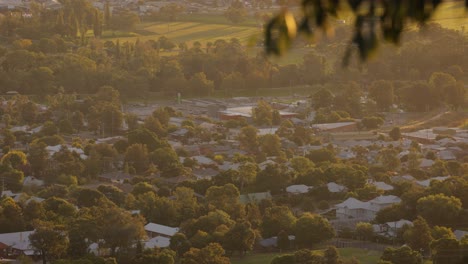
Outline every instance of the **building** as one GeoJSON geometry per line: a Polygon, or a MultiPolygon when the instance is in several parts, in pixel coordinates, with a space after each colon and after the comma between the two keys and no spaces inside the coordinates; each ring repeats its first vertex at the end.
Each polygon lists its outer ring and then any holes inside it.
{"type": "Polygon", "coordinates": [[[0,235],[0,257],[5,256],[4,258],[11,259],[15,259],[22,255],[31,256],[35,255],[35,251],[30,243],[29,236],[35,231],[23,231],[25,232],[5,233],[0,235]]]}
{"type": "Polygon", "coordinates": [[[149,238],[153,238],[159,236],[169,238],[171,237],[178,232],[179,232],[179,228],[176,228],[158,224],[154,223],[148,223],[144,228],[149,238]]]}

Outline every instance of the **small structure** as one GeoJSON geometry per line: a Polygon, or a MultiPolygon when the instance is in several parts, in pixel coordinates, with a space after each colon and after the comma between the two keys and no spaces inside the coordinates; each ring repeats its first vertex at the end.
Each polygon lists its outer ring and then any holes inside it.
{"type": "Polygon", "coordinates": [[[350,132],[357,131],[357,123],[355,122],[341,122],[337,123],[333,123],[315,124],[311,127],[321,132],[329,132],[327,133],[334,132],[350,132]]]}
{"type": "Polygon", "coordinates": [[[153,238],[159,236],[169,238],[171,237],[178,232],[179,232],[179,228],[176,228],[158,224],[154,223],[148,223],[144,228],[149,238],[153,238]]]}

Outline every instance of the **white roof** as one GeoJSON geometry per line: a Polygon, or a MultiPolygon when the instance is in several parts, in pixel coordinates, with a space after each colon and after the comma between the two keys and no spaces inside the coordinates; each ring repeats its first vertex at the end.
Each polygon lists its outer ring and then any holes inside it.
{"type": "Polygon", "coordinates": [[[302,184],[300,185],[292,185],[287,187],[286,190],[288,193],[301,194],[306,193],[313,187],[310,187],[302,184]]]}
{"type": "Polygon", "coordinates": [[[423,168],[427,167],[431,167],[435,162],[434,161],[429,159],[424,158],[422,159],[421,160],[420,167],[423,168]]]}
{"type": "Polygon", "coordinates": [[[354,198],[351,197],[339,204],[335,205],[335,207],[339,208],[358,209],[365,209],[372,210],[369,202],[363,202],[354,198]]]}
{"type": "Polygon", "coordinates": [[[351,125],[357,123],[355,122],[338,122],[336,123],[332,123],[314,124],[312,127],[317,129],[324,130],[334,129],[337,128],[351,125]]]}
{"type": "Polygon", "coordinates": [[[426,180],[416,181],[417,184],[424,187],[429,187],[431,182],[431,181],[435,180],[439,181],[443,181],[449,178],[449,176],[437,176],[439,177],[434,177],[426,180]]]}
{"type": "Polygon", "coordinates": [[[397,203],[401,202],[401,199],[399,197],[392,195],[388,195],[384,196],[380,196],[373,199],[368,202],[371,202],[373,204],[384,204],[397,203]]]}
{"type": "Polygon", "coordinates": [[[378,188],[378,189],[386,191],[393,190],[394,188],[394,187],[384,182],[372,182],[371,184],[378,188]]]}
{"type": "Polygon", "coordinates": [[[203,156],[199,155],[201,156],[196,156],[190,157],[195,160],[196,160],[198,164],[203,165],[208,165],[216,163],[211,159],[207,157],[203,156]]]}
{"type": "Polygon", "coordinates": [[[44,185],[44,181],[42,180],[37,179],[33,176],[28,176],[24,178],[23,185],[26,186],[40,186],[44,185]]]}
{"type": "Polygon", "coordinates": [[[29,235],[33,233],[35,231],[26,231],[22,232],[8,233],[0,234],[0,242],[9,246],[22,250],[32,249],[29,239],[29,235]]]}
{"type": "Polygon", "coordinates": [[[144,243],[144,247],[145,249],[160,248],[165,248],[169,247],[170,243],[170,238],[165,237],[161,236],[158,236],[154,237],[144,243]]]}
{"type": "Polygon", "coordinates": [[[457,240],[461,240],[465,235],[468,235],[468,231],[456,230],[453,232],[457,240]]]}
{"type": "Polygon", "coordinates": [[[329,182],[331,183],[327,183],[327,187],[329,191],[330,192],[334,193],[341,192],[346,190],[346,187],[335,183],[336,182],[329,182]]]}
{"type": "Polygon", "coordinates": [[[168,236],[172,236],[178,232],[180,228],[176,228],[158,224],[154,223],[149,223],[144,227],[146,231],[151,232],[152,232],[168,236]]]}

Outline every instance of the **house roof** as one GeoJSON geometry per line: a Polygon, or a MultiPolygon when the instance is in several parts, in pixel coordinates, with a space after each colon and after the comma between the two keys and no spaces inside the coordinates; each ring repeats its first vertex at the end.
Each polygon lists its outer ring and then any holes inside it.
{"type": "Polygon", "coordinates": [[[44,185],[44,181],[38,179],[33,176],[28,176],[24,178],[23,185],[26,186],[40,186],[44,185]]]}
{"type": "Polygon", "coordinates": [[[386,191],[393,190],[394,188],[394,187],[384,182],[372,182],[371,184],[378,188],[378,189],[386,191]]]}
{"type": "Polygon", "coordinates": [[[336,123],[331,123],[315,124],[311,127],[318,129],[326,131],[326,130],[335,129],[337,128],[344,127],[355,124],[357,122],[340,122],[336,123]]]}
{"type": "Polygon", "coordinates": [[[346,190],[346,187],[342,185],[337,184],[334,182],[329,182],[331,183],[327,183],[327,187],[329,191],[330,192],[334,193],[341,192],[346,190]]]}
{"type": "Polygon", "coordinates": [[[401,220],[393,222],[387,222],[386,224],[391,228],[396,228],[398,229],[403,227],[404,225],[413,226],[413,223],[411,221],[403,219],[401,219],[401,220]]]}
{"type": "Polygon", "coordinates": [[[29,240],[29,235],[33,233],[35,231],[26,231],[22,232],[8,233],[0,234],[0,242],[17,249],[21,250],[25,250],[32,249],[32,247],[29,240]]]}
{"type": "Polygon", "coordinates": [[[461,240],[465,235],[468,235],[468,231],[456,230],[453,232],[457,240],[461,240]]]}
{"type": "Polygon", "coordinates": [[[338,208],[357,209],[366,209],[371,210],[371,207],[369,202],[363,202],[354,198],[351,197],[349,198],[343,202],[336,205],[334,206],[338,208]]]}
{"type": "Polygon", "coordinates": [[[373,199],[368,202],[371,202],[373,204],[382,204],[397,203],[401,202],[401,199],[398,197],[394,195],[386,195],[384,196],[380,196],[373,199]]]}
{"type": "Polygon", "coordinates": [[[164,235],[168,236],[172,236],[178,232],[179,232],[179,228],[176,228],[158,224],[154,223],[149,223],[144,227],[146,231],[164,235]]]}
{"type": "Polygon", "coordinates": [[[434,177],[429,179],[418,181],[416,181],[417,184],[424,187],[429,187],[431,182],[431,181],[435,180],[439,181],[443,181],[449,178],[449,176],[437,176],[439,177],[434,177]]]}
{"type": "Polygon", "coordinates": [[[292,185],[287,187],[286,190],[288,193],[299,194],[307,193],[312,187],[307,186],[303,184],[299,185],[292,185]]]}
{"type": "Polygon", "coordinates": [[[156,236],[145,242],[144,243],[144,248],[148,249],[155,248],[165,248],[169,247],[170,243],[170,238],[165,237],[161,236],[156,236]]]}

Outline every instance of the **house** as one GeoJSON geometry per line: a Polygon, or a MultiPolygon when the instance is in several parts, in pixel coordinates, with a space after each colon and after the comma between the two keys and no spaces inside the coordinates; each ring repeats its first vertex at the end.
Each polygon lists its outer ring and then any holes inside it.
{"type": "Polygon", "coordinates": [[[208,179],[208,180],[218,175],[219,173],[218,171],[211,168],[207,168],[205,169],[194,169],[192,170],[192,174],[198,179],[196,180],[204,179],[208,179]]]}
{"type": "Polygon", "coordinates": [[[371,206],[369,202],[363,202],[351,197],[339,204],[335,205],[336,211],[336,218],[340,220],[356,219],[357,220],[369,221],[373,220],[377,211],[373,208],[371,206]]]}
{"type": "Polygon", "coordinates": [[[345,186],[337,184],[333,182],[329,182],[331,183],[327,183],[327,188],[329,192],[334,193],[342,192],[346,191],[347,188],[345,186]]]}
{"type": "Polygon", "coordinates": [[[308,191],[313,187],[310,187],[302,184],[300,185],[293,185],[286,187],[286,192],[290,193],[291,194],[301,194],[308,193],[308,191]]]}
{"type": "Polygon", "coordinates": [[[178,232],[179,232],[179,228],[176,228],[158,224],[154,223],[148,223],[144,228],[149,238],[152,238],[160,236],[168,238],[172,237],[172,236],[178,232]]]}
{"type": "Polygon", "coordinates": [[[416,185],[417,184],[421,186],[426,188],[430,186],[430,183],[434,180],[439,181],[443,181],[449,178],[449,176],[437,176],[439,177],[434,177],[429,179],[418,181],[416,181],[416,185]]]}
{"type": "Polygon", "coordinates": [[[380,211],[382,209],[387,207],[401,202],[401,200],[399,197],[392,195],[387,195],[385,196],[380,196],[373,199],[369,201],[369,202],[374,209],[376,209],[376,211],[380,211]]]}
{"type": "Polygon", "coordinates": [[[6,258],[15,259],[21,255],[32,256],[36,253],[35,252],[29,241],[29,236],[35,231],[23,231],[25,232],[5,233],[0,235],[0,257],[2,253],[6,254],[6,258]]]}
{"type": "Polygon", "coordinates": [[[146,249],[161,248],[165,248],[169,247],[170,243],[170,238],[162,236],[156,236],[144,242],[144,248],[146,249]]]}
{"type": "Polygon", "coordinates": [[[394,189],[394,187],[384,182],[371,182],[371,185],[373,185],[378,189],[385,191],[389,191],[394,189]]]}
{"type": "Polygon", "coordinates": [[[405,226],[413,226],[412,222],[407,220],[401,219],[401,220],[393,222],[389,222],[382,224],[374,224],[373,227],[374,232],[379,235],[387,237],[396,237],[398,233],[398,231],[402,229],[405,226]]]}
{"type": "Polygon", "coordinates": [[[240,195],[239,199],[241,203],[245,204],[252,203],[257,203],[261,201],[261,200],[270,199],[272,198],[271,194],[269,191],[267,192],[254,193],[244,194],[240,195]]]}
{"type": "Polygon", "coordinates": [[[28,176],[24,178],[23,182],[23,186],[29,187],[33,187],[34,186],[39,187],[44,185],[44,181],[38,179],[33,176],[28,176]]]}
{"type": "Polygon", "coordinates": [[[373,199],[367,202],[363,202],[351,197],[345,201],[339,204],[335,205],[336,211],[336,217],[340,220],[354,219],[355,220],[372,221],[375,217],[376,213],[382,209],[402,201],[399,197],[392,195],[388,195],[386,196],[380,196],[373,199]]]}

